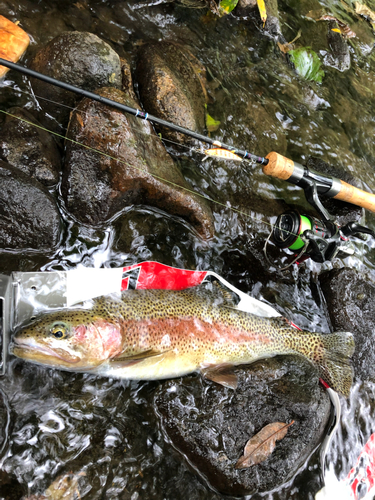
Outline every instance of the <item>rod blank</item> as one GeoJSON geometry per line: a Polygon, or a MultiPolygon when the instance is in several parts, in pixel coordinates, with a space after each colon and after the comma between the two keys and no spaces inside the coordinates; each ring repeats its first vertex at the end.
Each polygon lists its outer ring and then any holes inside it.
{"type": "Polygon", "coordinates": [[[30,77],[35,78],[50,84],[102,103],[109,106],[132,115],[141,119],[146,119],[153,123],[163,126],[175,131],[191,137],[205,143],[226,149],[240,156],[244,159],[248,159],[264,165],[268,163],[267,159],[247,152],[245,151],[212,139],[206,136],[154,116],[150,114],[122,104],[94,93],[61,81],[30,69],[18,64],[0,58],[0,64],[30,77]]]}

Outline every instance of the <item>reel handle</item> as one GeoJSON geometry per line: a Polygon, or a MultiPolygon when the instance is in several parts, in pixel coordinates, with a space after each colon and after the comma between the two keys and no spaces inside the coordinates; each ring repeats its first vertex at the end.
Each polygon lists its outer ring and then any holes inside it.
{"type": "MultiPolygon", "coordinates": [[[[355,187],[341,180],[315,172],[315,176],[322,185],[325,190],[322,194],[328,197],[332,197],[361,207],[375,213],[375,195],[355,187]]],[[[263,172],[268,175],[299,185],[304,176],[309,175],[309,169],[275,152],[271,152],[265,157],[269,160],[267,165],[263,166],[263,172]]]]}

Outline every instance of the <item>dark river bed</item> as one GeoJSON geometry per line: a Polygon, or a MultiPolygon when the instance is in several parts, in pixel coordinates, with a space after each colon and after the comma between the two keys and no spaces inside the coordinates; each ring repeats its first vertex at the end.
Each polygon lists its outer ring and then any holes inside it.
{"type": "MultiPolygon", "coordinates": [[[[210,136],[263,156],[274,150],[303,164],[312,155],[333,165],[338,164],[357,179],[363,188],[375,192],[374,94],[375,84],[374,35],[370,23],[354,13],[354,4],[329,0],[279,1],[281,34],[290,42],[302,30],[296,46],[311,47],[320,57],[325,74],[321,84],[299,77],[277,45],[275,36],[264,31],[257,12],[242,16],[232,14],[220,18],[206,9],[189,9],[175,2],[143,1],[0,1],[0,14],[19,23],[32,39],[21,64],[26,64],[39,48],[61,32],[74,30],[92,32],[110,44],[120,56],[129,55],[134,64],[138,48],[147,41],[169,40],[187,47],[207,69],[209,86],[208,113],[221,123],[219,129],[210,136]],[[358,36],[344,41],[349,48],[343,61],[341,51],[336,51],[326,22],[312,20],[308,13],[321,10],[341,18],[358,36]]],[[[152,406],[159,382],[127,382],[101,378],[86,374],[72,374],[34,366],[12,358],[6,376],[0,381],[1,419],[0,454],[0,499],[40,498],[217,500],[225,497],[211,489],[167,442],[152,406]],[[60,486],[67,496],[44,493],[57,478],[71,474],[60,486]]],[[[375,240],[356,240],[356,256],[319,265],[310,261],[281,275],[264,261],[262,247],[277,216],[290,205],[310,210],[301,189],[264,176],[260,166],[248,164],[226,164],[189,151],[175,154],[183,174],[196,190],[223,204],[229,203],[248,213],[248,217],[212,203],[216,235],[204,243],[185,221],[145,206],[130,206],[104,227],[92,228],[77,224],[60,204],[65,228],[58,249],[49,254],[13,251],[0,253],[0,273],[9,274],[13,271],[68,270],[80,265],[91,267],[119,267],[153,259],[174,267],[215,271],[243,291],[264,300],[302,328],[326,332],[331,331],[331,322],[321,297],[318,275],[324,270],[349,266],[375,280],[375,240]]],[[[375,407],[372,382],[358,380],[350,400],[344,403],[344,423],[328,457],[340,478],[345,478],[370,434],[375,407]]],[[[252,500],[312,499],[321,486],[318,453],[314,454],[295,478],[275,492],[252,495],[252,500]]],[[[3,110],[15,105],[35,109],[27,79],[10,71],[0,85],[0,106],[3,110]]],[[[366,211],[365,225],[375,229],[375,217],[366,211]]]]}

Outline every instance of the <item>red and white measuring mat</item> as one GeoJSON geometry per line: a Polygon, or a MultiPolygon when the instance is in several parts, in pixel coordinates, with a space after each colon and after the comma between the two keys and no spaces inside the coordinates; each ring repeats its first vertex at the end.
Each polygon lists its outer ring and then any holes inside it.
{"type": "Polygon", "coordinates": [[[350,490],[351,499],[358,500],[366,499],[372,500],[375,496],[375,433],[373,433],[368,440],[359,456],[355,465],[350,471],[344,482],[350,490]]]}
{"type": "Polygon", "coordinates": [[[375,497],[375,433],[373,433],[367,442],[359,455],[356,463],[344,480],[339,481],[335,475],[334,471],[330,469],[325,476],[325,487],[316,494],[315,500],[373,500],[375,497]]]}
{"type": "Polygon", "coordinates": [[[71,306],[83,301],[104,295],[115,293],[129,289],[161,289],[180,290],[200,285],[210,276],[216,278],[226,287],[237,294],[240,298],[238,309],[254,314],[266,317],[281,316],[276,310],[267,304],[252,297],[239,290],[213,271],[203,271],[180,269],[152,261],[147,261],[121,268],[108,269],[104,268],[96,269],[82,267],[75,270],[65,271],[66,289],[66,306],[71,306]]]}

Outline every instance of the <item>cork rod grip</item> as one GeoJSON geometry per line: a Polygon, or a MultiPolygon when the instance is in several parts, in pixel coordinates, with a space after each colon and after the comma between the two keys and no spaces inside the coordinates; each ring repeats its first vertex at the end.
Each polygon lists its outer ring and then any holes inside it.
{"type": "Polygon", "coordinates": [[[347,183],[341,180],[340,179],[341,187],[340,191],[334,198],[362,207],[372,212],[375,212],[375,195],[371,193],[366,192],[347,183]]]}
{"type": "Polygon", "coordinates": [[[282,180],[288,180],[292,176],[294,169],[294,162],[291,160],[275,152],[270,152],[266,157],[269,161],[267,165],[263,166],[263,172],[267,175],[278,178],[282,180]]]}

